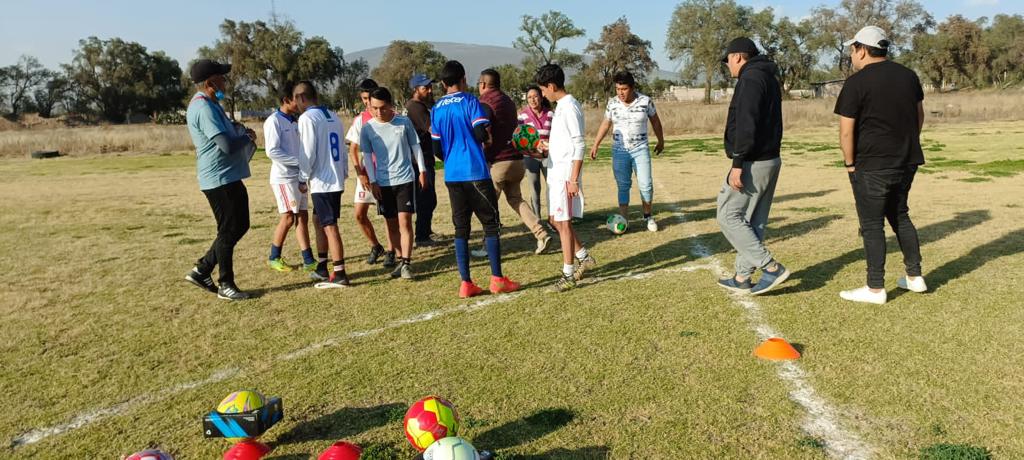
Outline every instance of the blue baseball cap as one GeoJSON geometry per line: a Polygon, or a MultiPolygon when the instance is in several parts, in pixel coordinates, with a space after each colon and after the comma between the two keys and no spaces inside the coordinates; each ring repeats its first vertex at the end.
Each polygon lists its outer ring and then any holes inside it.
{"type": "Polygon", "coordinates": [[[414,89],[421,86],[429,86],[436,82],[432,79],[423,74],[414,74],[409,81],[410,89],[414,89]]]}

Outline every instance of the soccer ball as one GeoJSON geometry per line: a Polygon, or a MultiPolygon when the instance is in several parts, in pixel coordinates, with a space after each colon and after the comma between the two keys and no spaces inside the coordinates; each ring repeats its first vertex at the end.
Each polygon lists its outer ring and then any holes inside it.
{"type": "Polygon", "coordinates": [[[357,445],[343,441],[338,441],[322,453],[318,458],[318,460],[358,460],[360,457],[363,449],[357,445]]]}
{"type": "Polygon", "coordinates": [[[613,214],[608,216],[606,223],[607,228],[613,233],[617,235],[623,234],[627,230],[628,226],[628,221],[622,215],[618,214],[613,214]]]}
{"type": "Polygon", "coordinates": [[[460,424],[458,415],[453,405],[446,400],[436,396],[429,396],[417,402],[408,409],[403,422],[407,439],[416,449],[422,452],[437,440],[451,436],[457,436],[460,424]]]}
{"type": "Polygon", "coordinates": [[[149,449],[135,453],[125,458],[125,460],[174,460],[174,458],[169,454],[157,449],[149,449]]]}
{"type": "Polygon", "coordinates": [[[234,392],[223,399],[217,407],[217,412],[223,414],[234,414],[251,412],[264,407],[264,397],[257,391],[243,390],[234,392]]]}
{"type": "Polygon", "coordinates": [[[534,127],[527,124],[521,124],[514,129],[512,136],[512,142],[515,149],[520,152],[527,151],[536,151],[540,140],[540,135],[538,130],[534,127]]]}
{"type": "Polygon", "coordinates": [[[466,440],[460,437],[448,437],[439,440],[430,445],[423,454],[423,460],[480,460],[480,456],[474,447],[466,440]]]}

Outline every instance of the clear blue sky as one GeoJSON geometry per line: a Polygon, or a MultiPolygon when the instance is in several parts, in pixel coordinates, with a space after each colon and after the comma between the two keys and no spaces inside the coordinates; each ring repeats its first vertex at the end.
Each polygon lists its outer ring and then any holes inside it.
{"type": "MultiPolygon", "coordinates": [[[[677,1],[667,0],[595,0],[472,2],[452,2],[461,5],[441,14],[436,6],[443,2],[396,0],[374,1],[276,0],[277,12],[292,19],[306,35],[321,35],[348,52],[385,45],[394,39],[463,42],[509,46],[518,34],[519,17],[524,14],[539,15],[550,9],[561,10],[587,31],[587,39],[596,39],[602,26],[624,15],[629,19],[635,33],[652,42],[659,67],[673,71],[677,66],[668,60],[664,50],[665,36],[669,19],[677,1]],[[378,24],[368,24],[363,18],[378,17],[378,24]],[[380,10],[369,11],[377,4],[380,10]]],[[[271,11],[271,0],[182,0],[157,2],[114,0],[95,2],[63,0],[0,0],[0,66],[12,64],[21,54],[35,55],[49,68],[70,60],[79,39],[93,35],[103,38],[117,37],[141,43],[151,50],[163,50],[185,66],[200,46],[212,43],[218,36],[218,26],[224,18],[243,20],[266,19],[271,11]]],[[[1024,0],[923,0],[923,4],[938,20],[958,12],[972,18],[1003,13],[1024,14],[1024,0]]],[[[836,5],[839,0],[739,0],[755,8],[772,7],[778,14],[800,19],[818,4],[836,5]]],[[[588,43],[585,38],[565,43],[571,50],[580,51],[588,43]]]]}

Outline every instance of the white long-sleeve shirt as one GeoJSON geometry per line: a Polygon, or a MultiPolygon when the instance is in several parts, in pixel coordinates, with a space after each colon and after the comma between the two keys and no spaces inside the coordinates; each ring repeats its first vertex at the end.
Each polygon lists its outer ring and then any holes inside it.
{"type": "Polygon", "coordinates": [[[307,179],[302,176],[302,162],[309,161],[303,153],[297,125],[293,118],[279,111],[275,111],[264,123],[264,131],[266,155],[272,162],[269,177],[270,184],[286,184],[296,182],[303,182],[307,179]]]}
{"type": "Polygon", "coordinates": [[[392,186],[405,184],[415,180],[414,161],[419,171],[426,169],[423,154],[414,125],[406,116],[396,116],[386,124],[373,119],[361,127],[359,146],[363,156],[363,164],[366,169],[370,182],[383,186],[392,186]]]}
{"type": "Polygon", "coordinates": [[[567,95],[558,100],[551,124],[551,129],[548,147],[548,157],[546,161],[548,169],[547,178],[549,184],[561,184],[571,179],[573,161],[583,161],[585,148],[584,129],[584,118],[581,106],[572,95],[567,95]]]}
{"type": "Polygon", "coordinates": [[[298,123],[299,136],[304,154],[308,160],[302,173],[304,177],[308,177],[308,183],[310,193],[344,192],[344,182],[347,177],[348,159],[342,136],[343,130],[342,122],[334,112],[322,107],[310,107],[300,117],[298,123]]]}

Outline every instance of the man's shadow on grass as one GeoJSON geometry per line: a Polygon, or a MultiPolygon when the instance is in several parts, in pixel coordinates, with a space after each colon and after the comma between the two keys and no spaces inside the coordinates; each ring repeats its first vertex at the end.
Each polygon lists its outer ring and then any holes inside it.
{"type": "Polygon", "coordinates": [[[555,449],[536,454],[516,454],[506,453],[502,451],[533,442],[559,430],[570,423],[576,418],[576,414],[571,410],[563,408],[551,408],[541,410],[522,418],[490,429],[474,437],[472,441],[475,447],[479,449],[492,451],[499,458],[505,460],[573,459],[602,459],[609,458],[610,449],[603,446],[594,446],[571,450],[562,448],[555,449]]]}
{"type": "Polygon", "coordinates": [[[299,423],[288,431],[280,435],[269,445],[273,446],[319,440],[335,440],[349,438],[378,427],[401,421],[407,408],[405,404],[389,403],[370,407],[343,408],[333,413],[322,416],[314,420],[299,423]]]}
{"type": "MultiPolygon", "coordinates": [[[[1024,252],[1024,227],[1008,233],[994,240],[976,247],[969,252],[936,268],[925,274],[925,278],[929,288],[929,292],[935,292],[949,283],[958,279],[980,268],[989,262],[1003,257],[1015,255],[1024,252]]],[[[902,295],[907,291],[900,289],[890,294],[890,299],[896,298],[902,295]]]]}
{"type": "MultiPolygon", "coordinates": [[[[794,273],[789,280],[799,280],[798,284],[790,285],[766,294],[772,296],[811,291],[822,287],[834,278],[836,274],[848,265],[864,260],[864,254],[862,246],[832,258],[802,269],[794,273]]],[[[918,228],[919,240],[922,245],[938,241],[954,233],[962,231],[981,224],[991,219],[990,211],[985,210],[975,210],[958,213],[953,218],[918,228]]],[[[899,246],[894,235],[887,238],[887,247],[889,252],[899,252],[899,246]]],[[[949,279],[948,269],[943,272],[946,276],[946,280],[939,280],[941,284],[949,279]]],[[[991,248],[981,250],[986,253],[991,252],[991,248]]]]}

